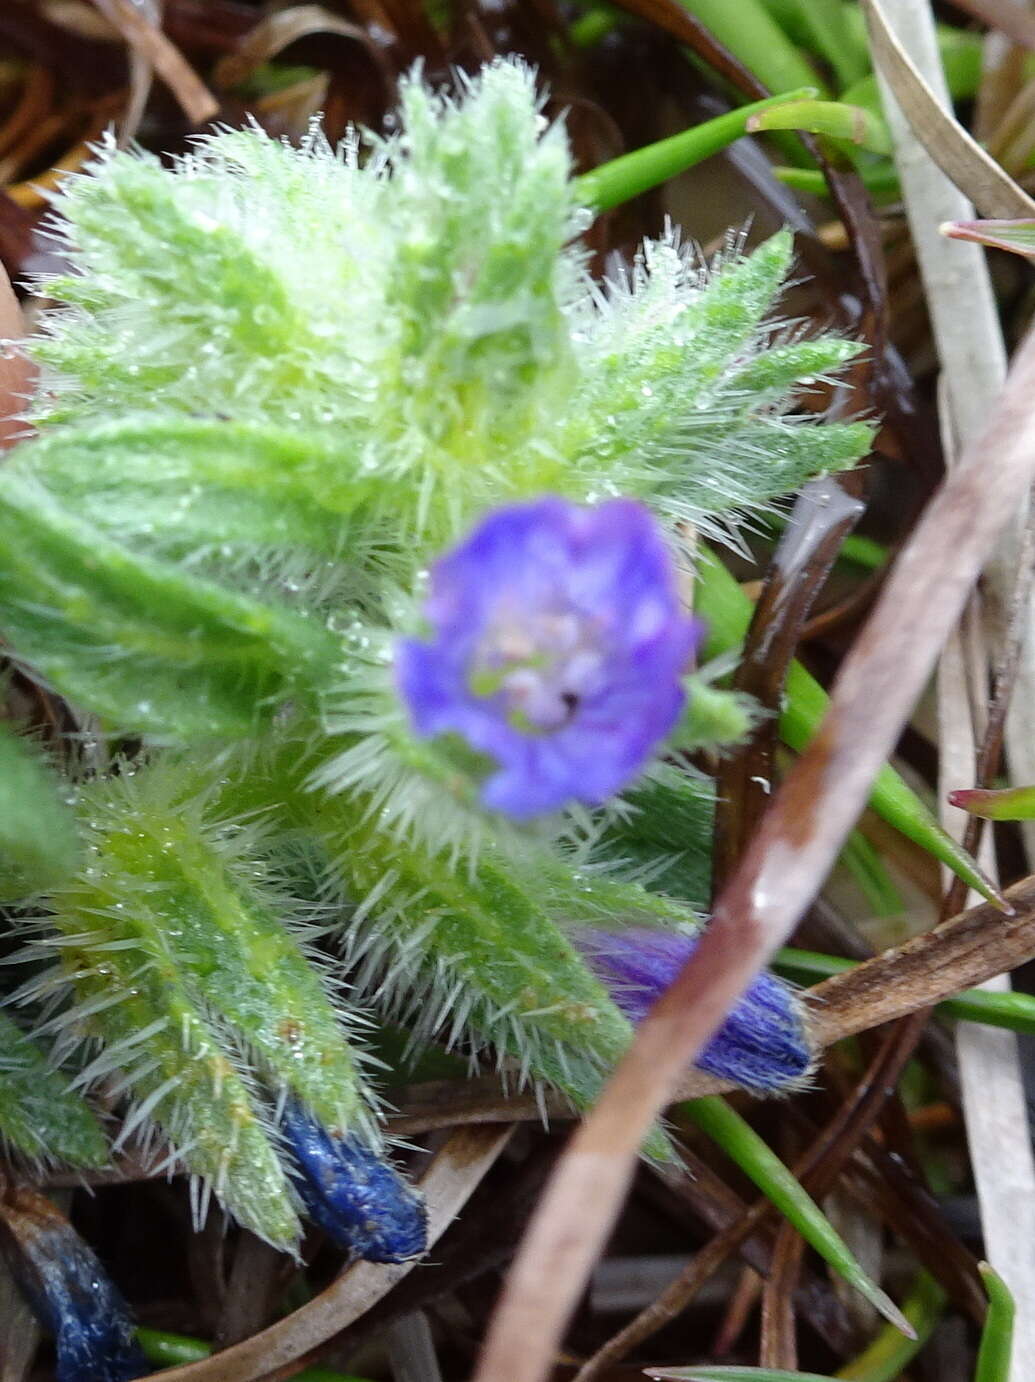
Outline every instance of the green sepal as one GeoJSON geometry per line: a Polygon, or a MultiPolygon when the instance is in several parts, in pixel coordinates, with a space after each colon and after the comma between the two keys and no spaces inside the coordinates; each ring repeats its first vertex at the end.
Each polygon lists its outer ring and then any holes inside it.
{"type": "Polygon", "coordinates": [[[10,1149],[35,1162],[62,1162],[95,1169],[108,1161],[108,1145],[102,1129],[83,1099],[71,1090],[65,1077],[51,1065],[44,1051],[26,1035],[10,1017],[0,1011],[0,1140],[10,1149]]]}
{"type": "Polygon", "coordinates": [[[135,552],[67,511],[37,482],[8,469],[0,498],[0,608],[4,629],[18,655],[46,675],[62,693],[122,729],[183,740],[252,734],[294,696],[310,697],[330,681],[339,652],[339,641],[324,625],[291,610],[234,593],[171,564],[135,552]]]}
{"type": "Polygon", "coordinates": [[[35,748],[0,721],[0,898],[12,900],[43,891],[61,882],[74,871],[79,851],[79,843],[71,808],[62,795],[58,781],[35,748]]]}
{"type": "Polygon", "coordinates": [[[280,896],[260,839],[253,841],[246,827],[204,820],[204,802],[185,800],[177,790],[176,767],[160,763],[154,768],[96,787],[83,802],[86,812],[102,797],[98,810],[113,821],[104,834],[102,850],[108,872],[134,885],[146,883],[146,907],[155,939],[162,936],[167,952],[219,1024],[227,1028],[234,1044],[247,1053],[249,1067],[275,1088],[285,1088],[301,1098],[326,1126],[344,1131],[369,1119],[356,1060],[319,968],[325,966],[313,950],[308,958],[301,943],[305,928],[290,931],[291,907],[280,896]]]}
{"type": "Polygon", "coordinates": [[[113,900],[110,887],[94,893],[85,888],[60,901],[55,923],[66,934],[59,953],[71,988],[73,1021],[102,1050],[83,1072],[112,1071],[118,1075],[118,1089],[129,1092],[134,1102],[123,1128],[147,1136],[156,1129],[165,1135],[185,1168],[208,1183],[242,1224],[278,1247],[293,1248],[300,1232],[293,1196],[270,1137],[269,1117],[256,1105],[252,1083],[238,1056],[229,1053],[218,1027],[211,1022],[192,986],[185,982],[176,959],[165,953],[161,938],[166,918],[134,906],[135,920],[128,923],[114,909],[126,903],[113,900]]]}
{"type": "Polygon", "coordinates": [[[758,720],[760,711],[753,697],[716,687],[704,676],[694,675],[685,680],[687,697],[683,713],[669,740],[673,748],[688,752],[704,749],[727,748],[744,741],[758,720]]]}
{"type": "MultiPolygon", "coordinates": [[[[356,996],[369,999],[383,1017],[410,1027],[415,1041],[433,1037],[510,1057],[521,1081],[532,1079],[552,1084],[581,1109],[589,1105],[631,1040],[632,1028],[565,934],[564,924],[644,921],[649,924],[697,923],[695,917],[677,904],[617,881],[573,874],[555,853],[530,842],[524,859],[510,859],[487,843],[474,858],[433,852],[385,832],[366,798],[308,790],[302,757],[295,753],[272,767],[266,784],[250,783],[252,807],[269,811],[281,829],[315,841],[321,852],[326,896],[336,889],[349,918],[344,931],[346,961],[357,969],[356,996]]],[[[659,1134],[648,1140],[649,1155],[667,1156],[667,1141],[659,1134]]]]}

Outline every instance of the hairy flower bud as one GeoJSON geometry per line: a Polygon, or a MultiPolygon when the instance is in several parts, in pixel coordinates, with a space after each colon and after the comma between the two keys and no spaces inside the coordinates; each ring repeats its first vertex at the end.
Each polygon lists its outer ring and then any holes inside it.
{"type": "Polygon", "coordinates": [[[297,1167],[293,1180],[308,1215],[333,1241],[359,1259],[381,1263],[398,1263],[421,1256],[427,1247],[427,1218],[423,1198],[398,1172],[388,1159],[355,1134],[345,1137],[331,1133],[296,1101],[289,1101],[281,1125],[297,1167]]]}
{"type": "Polygon", "coordinates": [[[135,1329],[127,1305],[93,1252],[48,1199],[21,1187],[6,1198],[0,1218],[0,1240],[8,1262],[35,1315],[54,1338],[57,1382],[129,1382],[152,1371],[134,1336],[135,1329]]]}
{"type": "MultiPolygon", "coordinates": [[[[796,1085],[806,1077],[814,1060],[801,1004],[789,985],[765,971],[755,978],[696,1060],[698,1068],[761,1094],[796,1085]]],[[[616,1004],[633,1023],[639,1023],[693,954],[698,938],[680,932],[631,927],[623,931],[583,930],[573,937],[592,968],[611,993],[616,1004]]]]}

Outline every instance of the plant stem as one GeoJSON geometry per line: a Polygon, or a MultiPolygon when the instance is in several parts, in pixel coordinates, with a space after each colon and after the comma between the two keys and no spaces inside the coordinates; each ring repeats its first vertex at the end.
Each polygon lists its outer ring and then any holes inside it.
{"type": "Polygon", "coordinates": [[[741,107],[670,137],[621,156],[590,171],[576,180],[577,191],[584,204],[599,212],[609,210],[664,182],[731,144],[748,132],[748,122],[755,116],[790,100],[800,101],[815,93],[815,88],[806,88],[741,107]]]}
{"type": "Polygon", "coordinates": [[[776,130],[804,131],[837,139],[876,154],[887,155],[891,153],[890,137],[882,118],[861,106],[829,101],[808,100],[800,101],[795,100],[754,114],[748,122],[749,133],[776,130]]]}
{"type": "MultiPolygon", "coordinates": [[[[1035,996],[1016,992],[999,992],[981,989],[970,989],[938,1004],[936,1010],[944,1016],[1007,1029],[1028,1034],[1035,1034],[1035,996]]],[[[778,971],[801,982],[817,981],[856,968],[856,962],[840,957],[784,947],[777,954],[773,965],[778,971]]]]}

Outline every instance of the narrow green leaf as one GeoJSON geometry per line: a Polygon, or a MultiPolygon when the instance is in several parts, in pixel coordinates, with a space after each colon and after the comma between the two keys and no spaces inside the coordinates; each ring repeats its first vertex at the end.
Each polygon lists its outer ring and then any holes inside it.
{"type": "Polygon", "coordinates": [[[863,894],[870,909],[875,916],[883,918],[894,916],[902,912],[903,904],[901,895],[883,862],[881,855],[860,831],[854,829],[849,835],[840,854],[840,861],[850,873],[863,894]]]}
{"type": "MultiPolygon", "coordinates": [[[[869,803],[880,816],[944,864],[987,899],[1002,906],[1003,899],[969,855],[938,824],[934,817],[895,771],[887,764],[877,776],[869,803]]],[[[751,602],[719,559],[709,554],[699,562],[695,587],[696,608],[707,624],[704,655],[711,658],[738,647],[746,635],[753,609],[751,602]]],[[[781,738],[795,751],[802,752],[817,731],[829,704],[827,695],[805,668],[795,661],[788,672],[786,705],[780,719],[781,738]]]]}
{"type": "Polygon", "coordinates": [[[821,85],[815,69],[770,16],[761,0],[738,0],[735,5],[726,0],[680,0],[681,6],[693,15],[768,88],[775,92],[786,92],[803,85],[821,85]]]}
{"type": "Polygon", "coordinates": [[[942,233],[949,238],[975,242],[1031,258],[1035,256],[1035,219],[997,220],[990,219],[968,222],[947,222],[940,227],[942,233]]]}
{"type": "Polygon", "coordinates": [[[72,811],[61,794],[57,780],[31,745],[0,722],[0,897],[11,900],[48,889],[69,876],[75,868],[79,847],[72,811]]]}
{"type": "Polygon", "coordinates": [[[1009,1382],[1011,1368],[1015,1302],[1006,1284],[988,1263],[981,1263],[979,1267],[988,1297],[988,1310],[981,1339],[973,1382],[1009,1382]]]}
{"type": "Polygon", "coordinates": [[[950,804],[979,817],[994,820],[1026,820],[1035,819],[1035,786],[1023,786],[1003,789],[963,789],[951,792],[948,797],[950,804]]]}
{"type": "Polygon", "coordinates": [[[784,343],[751,357],[736,371],[736,386],[754,395],[784,396],[790,390],[799,389],[804,382],[838,372],[850,361],[867,349],[865,343],[829,336],[822,336],[796,342],[784,343]]]}
{"type": "MultiPolygon", "coordinates": [[[[820,170],[777,165],[772,170],[775,177],[786,186],[794,190],[814,196],[829,197],[829,187],[826,177],[820,170]]],[[[855,170],[868,190],[877,196],[890,197],[899,195],[900,187],[897,170],[892,162],[887,161],[859,167],[855,170]]]]}
{"type": "Polygon", "coordinates": [[[909,1338],[915,1337],[913,1327],[881,1288],[866,1275],[847,1246],[791,1172],[743,1118],[719,1096],[708,1097],[682,1103],[677,1107],[719,1145],[771,1201],[801,1235],[845,1281],[859,1291],[884,1317],[909,1338]]]}
{"type": "Polygon", "coordinates": [[[758,113],[796,98],[800,99],[814,94],[815,87],[807,87],[745,106],[608,162],[576,179],[577,194],[584,204],[599,212],[609,210],[662,183],[711,156],[747,133],[750,119],[758,113]]]}
{"type": "Polygon", "coordinates": [[[936,1281],[925,1272],[921,1272],[903,1307],[903,1313],[910,1323],[914,1332],[911,1338],[903,1338],[899,1332],[889,1327],[882,1329],[868,1348],[836,1373],[835,1377],[846,1382],[895,1382],[933,1333],[945,1306],[946,1295],[936,1281]]]}
{"type": "Polygon", "coordinates": [[[842,0],[795,0],[801,25],[807,40],[834,71],[842,89],[847,87],[867,74],[870,69],[868,50],[864,38],[854,31],[849,19],[849,6],[842,0]]]}
{"type": "MultiPolygon", "coordinates": [[[[674,1382],[838,1382],[894,1382],[927,1341],[935,1328],[945,1303],[944,1291],[925,1273],[921,1273],[903,1308],[903,1315],[911,1325],[911,1337],[904,1337],[897,1328],[885,1327],[866,1351],[831,1376],[787,1370],[736,1366],[699,1365],[682,1368],[661,1367],[644,1370],[647,1376],[656,1379],[670,1379],[674,1382]]],[[[1000,1382],[998,1374],[988,1382],[1000,1382]]]]}
{"type": "Polygon", "coordinates": [[[751,133],[778,130],[803,131],[844,141],[875,154],[889,156],[893,150],[890,134],[882,119],[862,107],[840,102],[806,100],[794,101],[753,114],[749,119],[747,128],[751,133]]]}
{"type": "Polygon", "coordinates": [[[164,562],[132,551],[66,510],[36,481],[9,469],[0,496],[0,621],[17,654],[45,674],[63,693],[112,722],[117,728],[188,740],[219,735],[246,737],[294,697],[308,698],[331,679],[340,654],[339,640],[323,625],[285,607],[246,598],[164,562]]]}

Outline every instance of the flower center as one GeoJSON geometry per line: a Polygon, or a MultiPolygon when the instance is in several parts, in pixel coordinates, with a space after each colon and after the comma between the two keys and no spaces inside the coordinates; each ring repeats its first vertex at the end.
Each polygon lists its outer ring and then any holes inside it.
{"type": "Polygon", "coordinates": [[[471,661],[469,675],[470,690],[479,697],[501,696],[508,720],[516,728],[532,733],[548,733],[564,727],[575,717],[584,698],[599,687],[606,662],[599,621],[566,607],[531,613],[527,610],[503,609],[488,627],[471,661]]]}

